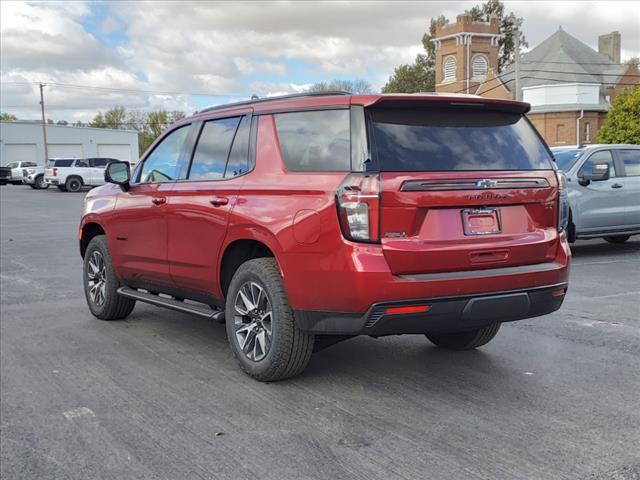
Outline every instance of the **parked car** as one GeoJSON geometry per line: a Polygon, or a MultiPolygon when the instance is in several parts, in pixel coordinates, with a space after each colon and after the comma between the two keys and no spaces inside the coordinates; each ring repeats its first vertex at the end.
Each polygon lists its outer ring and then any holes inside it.
{"type": "Polygon", "coordinates": [[[52,159],[53,163],[50,167],[45,170],[45,182],[49,185],[55,185],[62,191],[78,192],[85,186],[97,186],[104,185],[104,170],[107,164],[116,159],[108,158],[64,158],[62,159],[52,159]]]}
{"type": "Polygon", "coordinates": [[[584,145],[579,147],[560,147],[552,148],[558,168],[565,172],[568,184],[568,192],[570,207],[568,234],[569,241],[573,243],[576,239],[603,238],[610,243],[623,243],[633,235],[640,234],[640,145],[584,145]]]}
{"type": "Polygon", "coordinates": [[[18,161],[7,164],[0,172],[0,180],[1,184],[5,185],[9,183],[16,185],[22,184],[23,172],[23,168],[35,167],[38,165],[34,162],[26,161],[18,161]]]}
{"type": "Polygon", "coordinates": [[[568,210],[562,173],[554,168],[552,155],[526,117],[529,104],[474,96],[309,94],[247,102],[208,109],[169,127],[147,152],[131,175],[128,163],[111,162],[104,175],[110,183],[87,194],[79,230],[79,248],[84,261],[84,287],[89,309],[100,320],[124,319],[139,301],[220,320],[224,317],[230,346],[243,370],[258,380],[273,381],[302,373],[313,351],[355,335],[423,334],[437,346],[457,350],[479,347],[493,339],[503,322],[545,315],[561,307],[567,288],[570,254],[565,232],[568,210]]]}
{"type": "MultiPolygon", "coordinates": [[[[34,189],[47,189],[50,185],[44,181],[44,175],[45,167],[38,165],[34,167],[23,168],[23,176],[22,180],[23,184],[27,185],[34,189]]],[[[48,161],[48,165],[50,165],[54,162],[48,161]]]]}

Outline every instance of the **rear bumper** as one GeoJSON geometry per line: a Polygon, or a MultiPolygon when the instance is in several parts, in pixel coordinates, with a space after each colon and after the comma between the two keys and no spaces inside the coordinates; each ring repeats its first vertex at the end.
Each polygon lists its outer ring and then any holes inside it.
{"type": "Polygon", "coordinates": [[[315,334],[350,335],[368,335],[375,336],[399,334],[445,333],[476,329],[497,322],[507,322],[549,314],[559,309],[562,304],[567,287],[567,282],[541,287],[470,295],[385,302],[373,304],[364,315],[344,313],[296,310],[294,314],[299,327],[305,332],[315,334]],[[412,305],[428,306],[429,310],[421,313],[404,314],[387,313],[388,308],[412,305]]]}

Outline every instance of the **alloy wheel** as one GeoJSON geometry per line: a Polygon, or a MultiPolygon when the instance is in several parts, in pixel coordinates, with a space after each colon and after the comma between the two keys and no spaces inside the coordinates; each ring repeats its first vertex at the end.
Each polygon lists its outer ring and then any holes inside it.
{"type": "Polygon", "coordinates": [[[94,251],[91,255],[88,264],[87,278],[90,300],[97,306],[101,306],[105,303],[106,287],[106,268],[103,256],[100,251],[94,251]]]}
{"type": "Polygon", "coordinates": [[[248,359],[256,362],[261,360],[268,354],[272,341],[272,323],[273,311],[268,297],[263,287],[252,281],[243,284],[237,293],[234,304],[234,325],[236,338],[241,350],[248,359]]]}

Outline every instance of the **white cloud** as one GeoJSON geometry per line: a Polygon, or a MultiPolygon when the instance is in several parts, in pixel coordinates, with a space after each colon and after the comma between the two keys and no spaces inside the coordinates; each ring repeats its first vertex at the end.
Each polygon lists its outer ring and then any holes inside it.
{"type": "MultiPolygon", "coordinates": [[[[33,118],[37,113],[37,86],[10,85],[6,82],[47,82],[47,105],[54,117],[91,118],[97,110],[120,104],[128,108],[145,109],[159,108],[195,110],[185,92],[212,93],[225,96],[219,100],[246,98],[253,93],[263,96],[301,91],[305,84],[341,76],[368,80],[376,90],[384,84],[397,65],[409,62],[422,50],[421,39],[431,17],[443,14],[452,20],[460,13],[476,4],[481,0],[457,2],[378,1],[344,2],[109,2],[108,11],[97,27],[104,34],[125,32],[126,36],[116,47],[105,46],[82,26],[92,13],[92,4],[84,2],[28,3],[0,2],[2,105],[25,106],[11,112],[33,118]],[[184,92],[180,95],[155,95],[123,91],[91,90],[57,87],[52,83],[60,83],[132,90],[184,92]]],[[[562,25],[565,30],[596,49],[597,35],[616,30],[621,32],[623,57],[640,55],[640,2],[618,2],[522,1],[505,0],[506,10],[525,18],[524,32],[532,48],[562,25]]]]}

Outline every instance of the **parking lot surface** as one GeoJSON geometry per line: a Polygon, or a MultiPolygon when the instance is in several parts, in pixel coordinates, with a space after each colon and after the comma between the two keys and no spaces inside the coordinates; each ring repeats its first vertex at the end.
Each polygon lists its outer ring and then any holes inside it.
{"type": "Polygon", "coordinates": [[[105,322],[92,318],[83,297],[77,230],[83,195],[9,186],[1,187],[0,426],[0,477],[8,479],[448,479],[543,479],[636,480],[640,478],[640,236],[620,246],[597,240],[575,244],[570,286],[564,307],[553,315],[504,325],[495,340],[474,352],[450,352],[437,349],[421,336],[352,339],[315,354],[303,376],[271,385],[256,382],[240,372],[227,346],[224,325],[139,303],[127,321],[105,322]]]}

